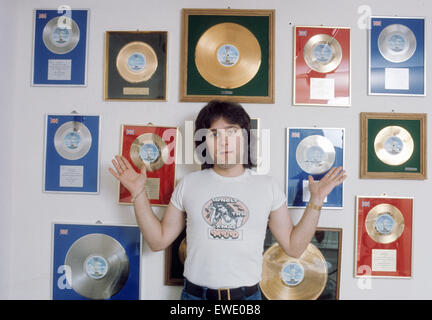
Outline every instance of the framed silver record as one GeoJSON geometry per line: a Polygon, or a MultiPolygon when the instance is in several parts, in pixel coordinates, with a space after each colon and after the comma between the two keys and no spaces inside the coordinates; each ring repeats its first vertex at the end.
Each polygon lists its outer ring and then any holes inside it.
{"type": "Polygon", "coordinates": [[[32,63],[31,86],[87,86],[87,68],[90,10],[84,8],[80,9],[76,8],[72,9],[67,5],[63,5],[56,8],[42,8],[34,10],[34,25],[33,46],[32,63]]]}
{"type": "Polygon", "coordinates": [[[106,224],[99,221],[95,223],[78,223],[52,222],[52,274],[51,283],[53,300],[140,300],[142,236],[138,226],[134,225],[112,224],[106,224]]]}
{"type": "Polygon", "coordinates": [[[415,96],[426,96],[426,35],[427,31],[424,17],[369,16],[370,27],[368,31],[368,95],[415,96]]]}
{"type": "Polygon", "coordinates": [[[45,45],[50,51],[56,54],[65,54],[71,51],[75,48],[79,41],[80,37],[80,31],[78,26],[76,22],[71,18],[62,16],[58,16],[51,19],[46,25],[43,30],[42,38],[45,45]]]}
{"type": "Polygon", "coordinates": [[[99,193],[100,149],[100,127],[101,123],[99,115],[85,115],[74,112],[70,114],[47,114],[44,142],[45,155],[44,158],[44,171],[43,192],[91,193],[99,193]]]}
{"type": "MultiPolygon", "coordinates": [[[[321,180],[330,169],[336,167],[344,167],[345,128],[320,128],[316,127],[296,127],[286,128],[287,139],[286,158],[286,184],[287,206],[290,208],[305,208],[310,200],[309,175],[316,181],[321,180]]],[[[343,184],[335,187],[331,193],[324,199],[323,208],[328,209],[343,209],[343,184]]]]}

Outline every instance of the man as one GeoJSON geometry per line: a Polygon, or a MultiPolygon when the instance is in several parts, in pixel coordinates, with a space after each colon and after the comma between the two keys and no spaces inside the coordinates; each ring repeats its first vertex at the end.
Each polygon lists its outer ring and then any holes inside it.
{"type": "Polygon", "coordinates": [[[186,225],[187,255],[184,267],[185,284],[181,299],[262,299],[258,284],[261,279],[263,246],[267,225],[283,250],[290,256],[300,257],[313,237],[319,218],[320,210],[324,200],[334,187],[343,182],[346,176],[342,168],[333,168],[318,182],[309,176],[310,201],[299,223],[294,227],[287,208],[285,195],[275,179],[267,175],[253,175],[250,148],[250,118],[241,105],[229,102],[211,101],[198,114],[195,124],[195,136],[203,137],[203,141],[196,141],[197,150],[204,150],[198,156],[205,161],[201,171],[193,172],[184,176],[177,185],[161,221],[154,214],[144,189],[146,178],[145,165],[140,173],[136,172],[126,158],[117,156],[113,162],[116,172],[112,168],[108,169],[132,194],[136,218],[145,240],[153,251],[165,249],[176,239],[186,225]]]}

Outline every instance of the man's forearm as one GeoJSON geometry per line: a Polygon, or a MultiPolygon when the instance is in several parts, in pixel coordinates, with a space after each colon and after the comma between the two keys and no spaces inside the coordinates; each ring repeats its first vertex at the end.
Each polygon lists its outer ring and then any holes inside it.
{"type": "Polygon", "coordinates": [[[145,192],[143,192],[137,196],[134,202],[134,208],[136,219],[142,233],[144,239],[153,251],[157,251],[163,249],[162,240],[162,226],[160,221],[155,215],[152,209],[151,205],[145,192]]]}
{"type": "MultiPolygon", "coordinates": [[[[299,258],[306,249],[308,245],[311,241],[315,233],[318,223],[320,215],[320,210],[307,206],[300,221],[298,223],[293,229],[291,234],[290,243],[290,248],[289,250],[292,255],[299,258]]],[[[322,201],[311,199],[310,201],[314,204],[318,206],[322,206],[322,201]]]]}

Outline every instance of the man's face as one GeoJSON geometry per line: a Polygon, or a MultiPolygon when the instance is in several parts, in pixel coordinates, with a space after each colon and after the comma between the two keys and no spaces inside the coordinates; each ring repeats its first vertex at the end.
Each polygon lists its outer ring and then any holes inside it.
{"type": "Polygon", "coordinates": [[[222,168],[229,168],[242,163],[244,152],[244,138],[243,134],[244,129],[242,130],[239,125],[226,122],[224,118],[220,118],[211,124],[206,136],[207,146],[214,161],[214,164],[222,168]]]}

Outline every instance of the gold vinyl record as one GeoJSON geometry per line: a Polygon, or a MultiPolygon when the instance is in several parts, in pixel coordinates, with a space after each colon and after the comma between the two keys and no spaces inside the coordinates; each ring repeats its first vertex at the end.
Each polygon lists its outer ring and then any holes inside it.
{"type": "Polygon", "coordinates": [[[185,239],[184,237],[179,246],[178,253],[179,258],[181,263],[184,264],[186,259],[187,252],[186,247],[187,249],[186,237],[185,239]]]}
{"type": "Polygon", "coordinates": [[[158,67],[158,61],[157,56],[153,48],[146,43],[139,41],[133,41],[122,47],[117,56],[116,63],[117,70],[123,79],[131,83],[136,83],[146,81],[150,79],[158,67]]]}
{"type": "Polygon", "coordinates": [[[399,126],[388,126],[379,131],[374,141],[374,149],[377,157],[383,162],[389,165],[395,166],[400,165],[404,163],[410,159],[413,153],[414,149],[414,143],[413,139],[410,134],[407,130],[399,126]]]}
{"type": "Polygon", "coordinates": [[[130,150],[130,156],[133,163],[140,169],[144,163],[147,171],[155,171],[159,169],[168,161],[169,155],[169,148],[159,135],[151,133],[145,133],[136,138],[132,144],[130,150]]]}
{"type": "Polygon", "coordinates": [[[236,23],[221,23],[211,27],[202,34],[197,43],[195,50],[195,64],[201,76],[212,85],[221,88],[232,89],[240,87],[244,85],[253,79],[259,70],[261,63],[261,50],[260,45],[253,33],[246,28],[236,23]]]}
{"type": "Polygon", "coordinates": [[[310,300],[317,299],[321,294],[325,288],[328,277],[328,269],[326,260],[318,248],[310,243],[305,251],[299,259],[286,255],[279,245],[276,243],[266,250],[263,257],[263,264],[262,279],[260,286],[263,293],[269,300],[310,300]]]}
{"type": "Polygon", "coordinates": [[[368,234],[374,241],[385,244],[390,243],[395,241],[402,235],[404,228],[404,219],[402,214],[397,208],[392,205],[388,204],[379,204],[372,208],[368,213],[366,217],[365,224],[366,230],[368,234]]]}
{"type": "Polygon", "coordinates": [[[297,147],[296,152],[296,160],[301,169],[309,174],[321,174],[327,171],[331,168],[334,163],[335,159],[335,149],[333,143],[327,138],[323,136],[319,135],[312,135],[305,138],[301,141],[297,147]]]}
{"type": "Polygon", "coordinates": [[[391,62],[396,63],[400,63],[410,59],[416,50],[416,38],[413,32],[407,26],[400,24],[392,24],[383,29],[380,33],[378,40],[378,47],[381,54],[385,59],[391,62]]]}
{"type": "Polygon", "coordinates": [[[92,142],[92,138],[91,134],[89,130],[82,122],[76,121],[69,121],[61,125],[56,131],[54,138],[54,146],[59,155],[68,160],[77,160],[83,157],[87,154],[91,147],[92,142]]]}
{"type": "Polygon", "coordinates": [[[76,240],[70,247],[66,255],[64,264],[70,268],[70,272],[67,276],[67,280],[74,291],[83,296],[90,299],[107,299],[119,292],[126,282],[129,274],[129,260],[123,247],[116,239],[104,234],[92,233],[94,234],[88,234],[76,240]]]}
{"type": "Polygon", "coordinates": [[[74,20],[68,17],[61,16],[63,17],[56,17],[50,20],[45,26],[43,30],[42,38],[45,45],[50,51],[56,54],[65,54],[71,51],[75,48],[79,41],[80,37],[80,31],[78,26],[74,20]]]}
{"type": "Polygon", "coordinates": [[[327,73],[332,71],[336,69],[339,65],[342,59],[342,49],[338,41],[334,38],[329,35],[325,34],[318,34],[313,36],[309,39],[304,47],[303,53],[304,59],[306,63],[309,67],[315,71],[322,73],[327,73]]]}

